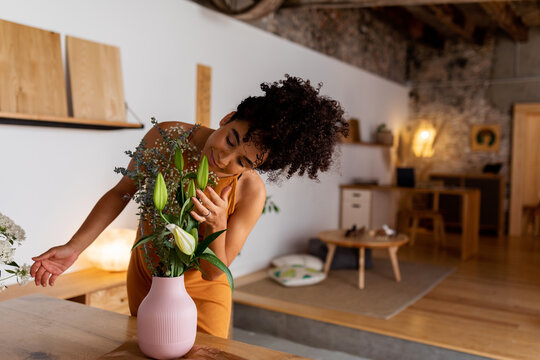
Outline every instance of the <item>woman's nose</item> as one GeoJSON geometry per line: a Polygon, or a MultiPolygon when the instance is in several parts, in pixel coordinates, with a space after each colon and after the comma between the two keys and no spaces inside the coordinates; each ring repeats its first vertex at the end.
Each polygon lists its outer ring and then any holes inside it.
{"type": "Polygon", "coordinates": [[[223,151],[219,153],[219,163],[220,167],[226,167],[232,159],[234,155],[232,152],[229,152],[223,151]]]}

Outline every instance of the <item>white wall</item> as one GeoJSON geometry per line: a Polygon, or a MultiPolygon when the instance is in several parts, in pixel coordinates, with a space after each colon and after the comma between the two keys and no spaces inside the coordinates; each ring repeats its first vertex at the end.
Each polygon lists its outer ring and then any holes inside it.
{"type": "MultiPolygon", "coordinates": [[[[379,123],[386,122],[393,128],[398,128],[407,116],[407,89],[399,85],[186,1],[178,0],[84,0],[0,0],[0,18],[60,33],[62,37],[71,35],[120,47],[121,51],[126,100],[148,126],[151,115],[162,121],[175,120],[194,122],[196,63],[212,66],[212,124],[216,126],[222,116],[232,110],[247,95],[260,94],[259,83],[281,79],[285,73],[311,79],[313,83],[324,82],[322,92],[340,101],[349,115],[360,119],[364,141],[379,123]]],[[[6,125],[0,125],[0,211],[13,219],[26,230],[28,240],[17,251],[17,260],[24,262],[52,246],[66,242],[79,226],[99,197],[120,179],[113,171],[115,166],[125,166],[129,158],[122,151],[134,148],[146,130],[97,131],[6,125]]],[[[377,177],[384,182],[391,176],[381,148],[344,145],[342,149],[341,168],[321,176],[320,184],[302,178],[291,180],[278,187],[274,185],[268,186],[268,192],[281,209],[279,214],[264,215],[254,229],[240,255],[231,266],[236,276],[251,272],[267,265],[274,256],[303,249],[308,239],[323,229],[336,227],[338,220],[338,185],[349,181],[354,177],[377,177]]],[[[131,204],[111,226],[136,227],[135,206],[131,204]]]]}

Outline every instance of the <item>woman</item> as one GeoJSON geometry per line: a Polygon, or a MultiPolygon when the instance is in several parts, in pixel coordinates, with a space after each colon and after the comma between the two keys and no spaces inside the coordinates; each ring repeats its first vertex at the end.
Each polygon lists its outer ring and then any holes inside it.
{"type": "MultiPolygon", "coordinates": [[[[327,170],[331,166],[333,150],[341,135],[347,135],[347,124],[343,118],[343,111],[337,102],[319,94],[319,90],[312,87],[309,82],[293,77],[286,76],[285,80],[260,86],[266,95],[244,99],[236,110],[223,118],[217,130],[199,127],[189,140],[208,158],[210,168],[219,178],[216,189],[209,189],[206,194],[198,190],[194,208],[191,214],[201,225],[207,234],[227,228],[226,232],[219,236],[210,247],[223,263],[229,266],[237,255],[262,212],[266,196],[264,183],[256,171],[268,173],[270,181],[276,181],[282,176],[289,178],[296,173],[301,176],[307,173],[310,178],[317,179],[318,172],[327,170]]],[[[100,199],[80,228],[68,243],[52,248],[36,258],[31,270],[36,285],[53,285],[57,277],[71,266],[78,257],[116,217],[125,207],[137,190],[136,184],[125,175],[120,181],[100,199]]],[[[200,271],[190,271],[185,274],[186,288],[196,303],[198,311],[198,330],[218,336],[227,337],[231,307],[231,293],[225,275],[210,263],[201,260],[201,268],[208,278],[202,279],[200,271]]],[[[128,295],[131,314],[136,315],[138,306],[149,290],[152,278],[145,265],[141,247],[132,253],[127,278],[128,295]]],[[[154,127],[144,138],[148,147],[158,146],[160,135],[154,127]]],[[[169,122],[158,125],[165,130],[180,124],[176,122],[169,122]]],[[[181,124],[186,129],[190,129],[193,125],[181,124]]]]}

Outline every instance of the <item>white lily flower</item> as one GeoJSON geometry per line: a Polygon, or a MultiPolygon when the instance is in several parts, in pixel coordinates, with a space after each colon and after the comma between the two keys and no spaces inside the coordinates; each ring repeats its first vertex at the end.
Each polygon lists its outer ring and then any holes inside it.
{"type": "Polygon", "coordinates": [[[176,245],[178,246],[181,251],[187,255],[192,255],[195,250],[195,238],[189,233],[180,227],[174,224],[169,224],[165,227],[174,235],[176,245]]]}

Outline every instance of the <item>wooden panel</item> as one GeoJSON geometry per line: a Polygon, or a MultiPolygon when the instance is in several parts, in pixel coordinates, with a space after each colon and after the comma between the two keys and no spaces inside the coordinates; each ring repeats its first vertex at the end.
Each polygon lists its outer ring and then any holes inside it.
{"type": "Polygon", "coordinates": [[[524,205],[536,205],[540,200],[540,142],[537,141],[540,139],[540,104],[517,104],[514,109],[513,141],[512,150],[511,176],[510,215],[509,234],[513,236],[517,236],[521,234],[522,209],[524,205]]]}
{"type": "Polygon", "coordinates": [[[199,64],[197,66],[197,88],[196,111],[196,123],[197,123],[210,128],[211,95],[211,67],[199,64]]]}
{"type": "Polygon", "coordinates": [[[9,124],[43,126],[52,126],[63,127],[84,128],[109,129],[130,128],[135,129],[140,128],[144,128],[143,124],[123,122],[98,120],[92,119],[84,119],[69,117],[34,115],[0,112],[0,123],[5,124],[9,124]]]}
{"type": "Polygon", "coordinates": [[[125,122],[126,118],[121,63],[120,52],[119,48],[73,37],[67,35],[66,40],[68,65],[74,118],[90,119],[125,122]]]}
{"type": "Polygon", "coordinates": [[[8,112],[41,115],[68,116],[66,90],[59,34],[2,20],[0,20],[0,112],[8,112]]]}
{"type": "Polygon", "coordinates": [[[87,305],[101,309],[106,310],[113,311],[121,314],[130,315],[128,302],[127,289],[126,285],[122,285],[96,291],[88,295],[87,305]]]}

